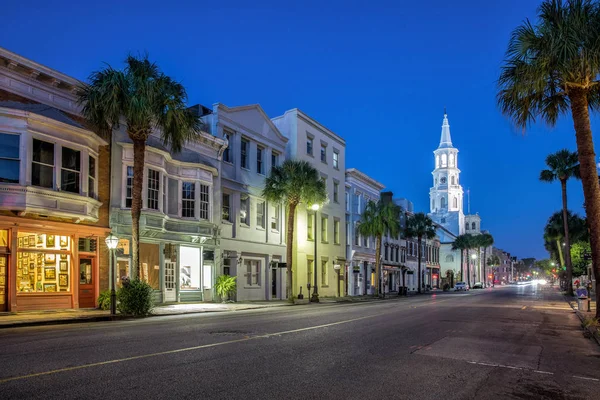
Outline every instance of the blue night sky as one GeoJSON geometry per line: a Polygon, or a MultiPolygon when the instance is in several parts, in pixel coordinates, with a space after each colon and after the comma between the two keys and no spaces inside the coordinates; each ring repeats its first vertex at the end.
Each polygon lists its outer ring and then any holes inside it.
{"type": "MultiPolygon", "coordinates": [[[[418,211],[428,211],[433,153],[439,142],[444,105],[448,110],[453,142],[458,149],[462,186],[471,190],[471,211],[482,215],[482,227],[494,235],[497,246],[521,257],[548,257],[543,248],[542,229],[549,215],[561,207],[559,184],[543,184],[537,180],[547,154],[563,148],[576,149],[571,117],[567,117],[553,130],[539,123],[522,136],[499,112],[495,103],[495,84],[510,33],[525,17],[534,17],[538,1],[525,0],[483,1],[479,0],[410,2],[307,1],[290,3],[278,1],[228,2],[101,1],[97,2],[65,1],[54,2],[31,0],[25,4],[12,0],[3,5],[0,46],[82,80],[106,62],[119,67],[127,53],[148,52],[166,73],[186,84],[191,104],[221,102],[230,106],[259,103],[272,118],[296,106],[347,140],[346,166],[357,168],[385,184],[397,196],[411,199],[418,211]]],[[[580,182],[569,183],[570,208],[582,214],[583,195],[580,182]]]]}

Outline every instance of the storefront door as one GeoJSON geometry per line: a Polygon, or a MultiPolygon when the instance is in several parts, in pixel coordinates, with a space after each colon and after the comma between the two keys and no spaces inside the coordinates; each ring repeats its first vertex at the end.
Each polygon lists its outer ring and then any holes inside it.
{"type": "Polygon", "coordinates": [[[172,262],[165,262],[165,291],[164,302],[176,302],[175,274],[175,269],[176,263],[172,262]]]}
{"type": "Polygon", "coordinates": [[[0,255],[0,311],[7,311],[7,271],[8,265],[7,260],[8,260],[6,255],[0,255]]]}
{"type": "Polygon", "coordinates": [[[79,308],[95,308],[95,300],[96,296],[94,286],[94,276],[93,272],[94,270],[93,259],[81,257],[79,261],[79,308]]]}

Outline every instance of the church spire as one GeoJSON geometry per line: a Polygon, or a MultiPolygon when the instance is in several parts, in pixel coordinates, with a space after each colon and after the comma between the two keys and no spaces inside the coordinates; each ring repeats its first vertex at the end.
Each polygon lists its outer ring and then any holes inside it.
{"type": "Polygon", "coordinates": [[[446,107],[444,107],[444,115],[441,136],[440,143],[438,148],[445,148],[452,147],[452,143],[450,133],[450,128],[448,120],[446,111],[446,107]]]}

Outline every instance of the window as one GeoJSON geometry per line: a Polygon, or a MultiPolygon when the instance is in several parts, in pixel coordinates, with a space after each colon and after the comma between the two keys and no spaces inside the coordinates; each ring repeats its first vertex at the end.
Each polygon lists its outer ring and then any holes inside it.
{"type": "Polygon", "coordinates": [[[458,202],[457,197],[454,197],[453,200],[453,206],[454,208],[458,208],[458,202]]]}
{"type": "Polygon", "coordinates": [[[248,161],[248,155],[249,143],[246,139],[242,139],[241,144],[241,154],[240,152],[241,167],[244,168],[248,169],[249,168],[248,161]]]}
{"type": "Polygon", "coordinates": [[[467,221],[465,224],[465,230],[469,230],[469,224],[467,221]]]}
{"type": "Polygon", "coordinates": [[[81,168],[80,151],[74,150],[67,147],[62,147],[61,179],[61,190],[64,191],[74,193],[80,193],[80,174],[81,168]]]}
{"type": "Polygon", "coordinates": [[[352,205],[353,213],[358,214],[360,213],[359,203],[360,203],[360,195],[355,193],[353,197],[353,203],[352,205]]]}
{"type": "Polygon", "coordinates": [[[441,161],[441,166],[443,167],[447,167],[447,156],[446,154],[442,154],[441,161]]]}
{"type": "Polygon", "coordinates": [[[323,163],[327,163],[326,152],[327,146],[325,144],[321,144],[321,150],[320,154],[321,160],[323,163]]]}
{"type": "Polygon", "coordinates": [[[368,238],[367,236],[363,236],[362,239],[362,246],[366,248],[368,247],[368,238]]]}
{"type": "Polygon", "coordinates": [[[262,202],[257,202],[257,206],[256,217],[257,226],[264,229],[265,227],[265,203],[264,201],[262,202]]]}
{"type": "Polygon", "coordinates": [[[133,167],[131,166],[127,166],[126,186],[125,205],[126,208],[131,208],[132,204],[132,199],[133,177],[133,167]]]}
{"type": "Polygon", "coordinates": [[[306,151],[307,155],[313,155],[313,138],[309,137],[307,137],[306,151]]]}
{"type": "Polygon", "coordinates": [[[307,211],[307,240],[314,240],[314,229],[313,225],[315,214],[311,213],[312,212],[307,211]]]}
{"type": "Polygon", "coordinates": [[[5,183],[19,183],[20,161],[19,157],[20,139],[19,135],[0,133],[0,182],[5,183]]]}
{"type": "Polygon", "coordinates": [[[31,176],[32,185],[48,188],[54,188],[54,144],[42,141],[37,139],[33,139],[32,175],[31,176]]]}
{"type": "Polygon", "coordinates": [[[222,220],[225,221],[231,222],[230,217],[230,194],[224,193],[222,195],[222,220]]]}
{"type": "Polygon", "coordinates": [[[195,218],[195,182],[182,182],[182,217],[187,218],[195,218]]]}
{"type": "Polygon", "coordinates": [[[151,209],[158,210],[159,206],[158,205],[159,193],[160,189],[159,172],[148,168],[148,189],[147,208],[151,209]]]}
{"type": "Polygon", "coordinates": [[[345,232],[346,236],[346,244],[347,246],[350,245],[350,236],[349,231],[350,227],[349,222],[346,222],[345,232]]]}
{"type": "Polygon", "coordinates": [[[231,145],[230,138],[230,134],[228,133],[224,133],[223,137],[228,143],[226,148],[223,153],[223,161],[226,162],[231,162],[231,153],[230,149],[231,145]]]}
{"type": "Polygon", "coordinates": [[[455,158],[454,154],[450,154],[449,157],[449,166],[452,167],[454,166],[454,162],[455,158]]]}
{"type": "Polygon", "coordinates": [[[449,263],[453,263],[454,262],[454,258],[453,255],[447,255],[445,259],[445,261],[449,263]]]}
{"type": "Polygon", "coordinates": [[[274,152],[272,152],[271,155],[271,167],[279,166],[278,165],[278,153],[274,152]]]}
{"type": "Polygon", "coordinates": [[[432,200],[431,207],[433,211],[435,208],[435,201],[433,198],[432,200]]]}
{"type": "MultiPolygon", "coordinates": [[[[167,200],[167,214],[174,215],[179,215],[178,204],[179,181],[170,178],[168,179],[167,200]]],[[[184,198],[186,196],[181,196],[184,198]]]]}
{"type": "Polygon", "coordinates": [[[230,258],[227,258],[223,259],[223,274],[226,275],[230,275],[231,265],[231,260],[230,258]]]}
{"type": "Polygon", "coordinates": [[[455,181],[455,176],[451,176],[451,185],[455,185],[456,184],[455,181]]]}
{"type": "Polygon", "coordinates": [[[446,201],[445,197],[441,197],[440,202],[440,208],[442,209],[446,208],[446,201]]]}
{"type": "Polygon", "coordinates": [[[360,239],[359,228],[358,230],[359,225],[357,224],[355,224],[354,227],[354,244],[355,246],[359,246],[360,244],[360,239]]]}
{"type": "Polygon", "coordinates": [[[263,157],[264,149],[261,147],[257,147],[257,173],[262,174],[264,174],[263,163],[263,157]]]}
{"type": "MultiPolygon", "coordinates": [[[[179,254],[180,262],[180,290],[199,290],[201,287],[200,277],[201,279],[200,258],[200,249],[196,247],[190,247],[180,246],[179,254]]],[[[225,265],[228,259],[223,259],[225,265]]]]}
{"type": "Polygon", "coordinates": [[[339,198],[338,192],[339,194],[339,183],[335,182],[333,184],[333,201],[336,203],[340,202],[339,201],[338,196],[339,198]]]}
{"type": "Polygon", "coordinates": [[[271,218],[271,228],[272,230],[279,231],[279,225],[280,211],[280,207],[279,205],[275,205],[273,214],[271,218]]]}
{"type": "Polygon", "coordinates": [[[326,260],[322,260],[321,263],[321,276],[322,274],[321,281],[321,285],[325,287],[328,286],[328,265],[327,267],[328,261],[326,260]]]}
{"type": "Polygon", "coordinates": [[[350,196],[349,192],[345,192],[345,196],[346,210],[348,212],[350,212],[350,196]]]}
{"type": "Polygon", "coordinates": [[[334,229],[334,244],[340,244],[339,230],[340,226],[340,221],[336,219],[335,218],[333,227],[334,229]]]}
{"type": "Polygon", "coordinates": [[[435,159],[435,167],[438,168],[439,168],[440,160],[440,158],[438,154],[435,159]]]}
{"type": "Polygon", "coordinates": [[[261,278],[261,261],[257,260],[243,260],[246,268],[246,282],[247,286],[260,286],[261,278]]]}
{"type": "Polygon", "coordinates": [[[321,220],[321,240],[323,243],[327,243],[328,241],[328,234],[327,236],[328,230],[328,218],[326,217],[322,217],[321,220]]]}
{"type": "Polygon", "coordinates": [[[210,189],[208,185],[200,184],[199,201],[199,215],[200,219],[209,220],[210,204],[210,189]]]}
{"type": "Polygon", "coordinates": [[[476,224],[474,221],[471,226],[472,230],[475,230],[476,228],[476,224]]]}
{"type": "Polygon", "coordinates": [[[384,247],[384,259],[387,260],[388,260],[389,256],[388,255],[388,250],[389,246],[386,244],[384,247]]]}
{"type": "Polygon", "coordinates": [[[339,153],[336,151],[334,151],[333,154],[333,166],[335,169],[339,169],[339,153]]]}
{"type": "Polygon", "coordinates": [[[310,259],[307,259],[307,283],[308,283],[312,286],[314,286],[313,269],[314,271],[314,260],[310,259]]]}
{"type": "Polygon", "coordinates": [[[399,247],[396,247],[395,250],[396,258],[396,262],[400,261],[399,260],[399,247]]]}
{"type": "Polygon", "coordinates": [[[249,215],[249,200],[250,202],[248,195],[242,194],[240,197],[240,223],[248,226],[250,225],[249,220],[250,222],[249,215]]]}
{"type": "Polygon", "coordinates": [[[96,198],[96,160],[93,156],[89,156],[88,167],[88,196],[92,198],[96,198]]]}

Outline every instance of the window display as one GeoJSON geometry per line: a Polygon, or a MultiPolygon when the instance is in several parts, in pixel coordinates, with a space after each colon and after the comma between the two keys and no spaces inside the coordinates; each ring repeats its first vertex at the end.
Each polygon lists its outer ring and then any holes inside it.
{"type": "Polygon", "coordinates": [[[140,259],[140,275],[141,279],[150,284],[152,288],[158,290],[159,288],[160,261],[159,252],[159,244],[140,243],[139,247],[140,259]]]}
{"type": "Polygon", "coordinates": [[[70,281],[71,265],[70,254],[71,238],[67,236],[29,233],[22,232],[18,234],[17,243],[19,248],[17,254],[17,270],[16,279],[18,294],[33,293],[71,292],[70,281]]]}
{"type": "Polygon", "coordinates": [[[198,248],[180,246],[180,286],[181,290],[200,290],[200,249],[198,248]]]}

